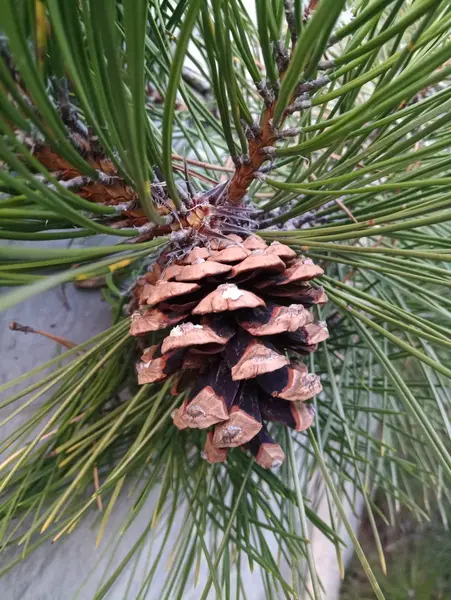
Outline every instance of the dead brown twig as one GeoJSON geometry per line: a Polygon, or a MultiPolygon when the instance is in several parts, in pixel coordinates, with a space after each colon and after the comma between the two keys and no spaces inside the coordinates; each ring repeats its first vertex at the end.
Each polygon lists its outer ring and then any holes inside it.
{"type": "Polygon", "coordinates": [[[60,336],[57,336],[50,333],[32,328],[31,326],[19,324],[17,321],[12,321],[9,326],[12,331],[17,331],[25,333],[31,333],[40,335],[45,337],[55,342],[60,344],[69,349],[76,348],[77,344],[60,336]]]}

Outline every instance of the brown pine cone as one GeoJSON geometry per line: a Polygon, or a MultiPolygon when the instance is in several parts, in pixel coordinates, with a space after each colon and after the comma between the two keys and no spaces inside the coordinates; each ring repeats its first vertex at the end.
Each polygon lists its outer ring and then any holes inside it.
{"type": "Polygon", "coordinates": [[[329,337],[325,323],[315,322],[308,306],[326,303],[327,298],[322,288],[313,287],[307,282],[324,272],[308,258],[299,256],[286,245],[276,242],[269,246],[258,236],[250,236],[244,240],[233,234],[224,241],[211,243],[211,248],[197,247],[182,259],[165,268],[155,264],[154,271],[139,279],[133,295],[136,309],[132,314],[131,335],[140,336],[171,327],[170,331],[162,342],[145,350],[137,367],[139,384],[160,382],[177,373],[177,382],[173,388],[174,394],[189,389],[186,399],[173,415],[174,424],[179,428],[213,428],[208,434],[204,455],[209,462],[220,462],[226,459],[227,448],[241,446],[248,448],[261,466],[268,468],[280,465],[284,458],[284,452],[268,433],[264,422],[278,422],[301,432],[313,424],[314,408],[304,402],[322,390],[318,375],[309,374],[305,363],[289,360],[287,352],[304,355],[315,350],[318,343],[329,337]]]}

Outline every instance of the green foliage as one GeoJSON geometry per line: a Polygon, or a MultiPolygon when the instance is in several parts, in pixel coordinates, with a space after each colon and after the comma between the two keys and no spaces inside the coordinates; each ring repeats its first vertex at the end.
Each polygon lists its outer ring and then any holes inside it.
{"type": "MultiPolygon", "coordinates": [[[[309,542],[313,528],[319,528],[333,543],[342,568],[342,524],[349,532],[377,599],[385,597],[350,527],[345,507],[362,494],[382,571],[386,563],[375,516],[393,524],[403,506],[421,523],[437,508],[445,515],[449,496],[450,458],[450,325],[451,249],[450,107],[451,11],[448,0],[323,1],[305,24],[299,2],[295,2],[289,31],[283,15],[290,2],[257,0],[255,26],[240,0],[212,1],[46,0],[46,25],[36,18],[37,2],[6,0],[2,4],[0,76],[0,186],[0,238],[23,243],[0,248],[0,284],[17,287],[0,298],[1,310],[65,282],[105,274],[116,321],[111,329],[1,388],[24,386],[0,404],[14,409],[0,424],[0,429],[31,406],[35,414],[2,440],[0,545],[4,548],[20,545],[17,559],[1,568],[4,573],[41,543],[69,533],[102,497],[105,508],[99,527],[99,541],[120,494],[129,485],[134,486],[126,529],[137,517],[152,491],[159,489],[159,500],[143,534],[95,597],[103,598],[128,564],[138,560],[157,523],[163,525],[165,546],[178,511],[186,511],[162,598],[182,597],[189,577],[205,561],[211,575],[200,596],[202,600],[213,585],[217,598],[246,598],[240,575],[245,560],[260,571],[269,597],[299,597],[311,578],[314,599],[323,597],[309,542]],[[169,240],[164,237],[141,243],[138,229],[111,227],[117,209],[87,201],[63,185],[34,157],[29,138],[46,144],[85,176],[97,181],[101,175],[80,154],[59,108],[63,87],[69,81],[69,103],[100,142],[120,175],[138,194],[142,209],[154,224],[162,222],[151,193],[162,173],[176,205],[180,192],[175,154],[187,157],[193,190],[206,191],[224,174],[227,157],[246,153],[248,143],[242,125],[259,119],[265,104],[256,89],[278,79],[276,40],[289,52],[293,35],[298,38],[276,100],[275,123],[279,125],[297,84],[327,75],[329,83],[310,94],[311,106],[286,118],[284,126],[300,128],[295,138],[280,138],[269,175],[262,172],[248,190],[251,201],[265,212],[262,237],[285,242],[326,266],[322,283],[330,298],[320,317],[328,321],[332,336],[311,358],[311,370],[322,374],[324,392],[314,400],[318,415],[311,434],[287,436],[285,449],[289,458],[278,473],[266,472],[236,449],[225,466],[209,466],[199,458],[202,435],[174,431],[169,415],[182,399],[169,397],[166,387],[146,386],[137,391],[134,379],[134,343],[128,336],[128,321],[120,316],[127,287],[169,240]],[[45,247],[46,240],[73,240],[104,234],[117,237],[108,245],[53,250],[45,247]],[[318,498],[326,495],[331,526],[316,515],[318,498]],[[387,511],[383,515],[373,501],[376,489],[385,496],[387,511]],[[148,83],[164,100],[164,107],[147,96],[148,83]],[[348,24],[341,21],[345,7],[355,16],[348,24]],[[100,473],[100,488],[93,489],[93,469],[100,473]],[[27,377],[44,373],[51,372],[25,387],[27,377]],[[183,67],[188,59],[196,74],[194,80],[183,67]],[[411,495],[412,481],[423,490],[421,496],[411,495]],[[283,563],[291,569],[291,581],[283,575],[283,563]]],[[[164,553],[160,547],[142,585],[141,597],[145,597],[164,553]]]]}
{"type": "MultiPolygon", "coordinates": [[[[443,530],[443,524],[435,519],[425,525],[410,522],[406,514],[404,523],[396,529],[386,532],[385,546],[389,565],[387,577],[377,567],[377,558],[373,557],[375,573],[386,597],[395,600],[403,600],[410,597],[427,600],[441,600],[449,597],[451,593],[451,570],[449,561],[447,557],[450,551],[450,542],[449,533],[443,530]]],[[[372,590],[361,573],[358,564],[351,564],[342,587],[341,600],[369,600],[373,598],[372,590]]],[[[371,540],[367,539],[365,544],[367,553],[371,557],[371,540]]]]}

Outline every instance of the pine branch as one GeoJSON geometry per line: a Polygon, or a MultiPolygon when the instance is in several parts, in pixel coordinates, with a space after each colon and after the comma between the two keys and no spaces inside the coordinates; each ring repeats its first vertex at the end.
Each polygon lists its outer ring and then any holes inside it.
{"type": "MultiPolygon", "coordinates": [[[[348,515],[362,495],[382,572],[389,554],[380,539],[379,522],[395,524],[403,507],[421,522],[437,511],[444,518],[449,497],[449,393],[450,271],[449,147],[451,47],[446,35],[451,25],[451,13],[446,0],[347,2],[258,1],[255,24],[239,1],[165,3],[141,0],[134,6],[101,0],[73,3],[56,0],[23,7],[6,0],[0,42],[0,238],[22,243],[0,247],[0,285],[16,287],[0,299],[2,310],[65,282],[101,282],[116,323],[111,329],[32,370],[42,378],[27,383],[27,374],[0,387],[22,386],[2,402],[1,431],[30,407],[34,411],[1,440],[1,548],[19,545],[24,559],[44,540],[58,541],[94,509],[104,508],[98,534],[99,545],[118,500],[131,490],[130,512],[120,531],[143,518],[142,534],[101,584],[97,596],[106,595],[160,527],[164,541],[154,554],[138,594],[148,596],[179,514],[185,515],[173,547],[162,598],[185,595],[191,576],[219,595],[244,597],[242,575],[247,561],[260,572],[269,597],[299,595],[312,580],[315,599],[323,593],[308,544],[316,527],[333,543],[342,570],[341,522],[348,530],[375,594],[382,599],[382,588],[352,531],[348,515]],[[46,248],[47,240],[75,240],[89,237],[94,246],[46,248]],[[325,497],[329,513],[328,524],[317,515],[318,500],[325,497]],[[98,234],[116,235],[117,243],[101,247],[98,234]],[[244,378],[225,386],[226,374],[233,369],[244,378]],[[158,498],[150,514],[144,502],[154,491],[158,498]],[[253,343],[232,346],[244,330],[253,343]],[[202,422],[216,428],[207,433],[195,428],[202,422]],[[246,437],[245,453],[237,448],[239,435],[246,437]],[[201,563],[210,569],[205,582],[199,572],[201,563]],[[282,436],[282,424],[299,430],[282,436]],[[223,365],[224,347],[235,348],[223,365]],[[239,318],[232,317],[234,302],[239,302],[239,318]],[[385,499],[383,508],[375,500],[376,492],[385,499]],[[310,353],[302,363],[298,352],[310,353]],[[311,424],[308,436],[299,431],[311,424]]],[[[17,326],[70,347],[70,342],[43,330],[17,326]]],[[[2,574],[19,561],[14,557],[2,574]]]]}

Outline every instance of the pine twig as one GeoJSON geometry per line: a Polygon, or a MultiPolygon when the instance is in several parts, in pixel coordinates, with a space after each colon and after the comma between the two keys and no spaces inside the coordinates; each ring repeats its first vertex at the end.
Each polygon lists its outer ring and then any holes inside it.
{"type": "Polygon", "coordinates": [[[40,335],[45,337],[69,349],[76,348],[77,344],[60,336],[57,336],[47,332],[35,329],[30,326],[26,325],[22,325],[15,321],[12,321],[9,326],[12,331],[17,331],[25,333],[31,333],[40,335]]]}

